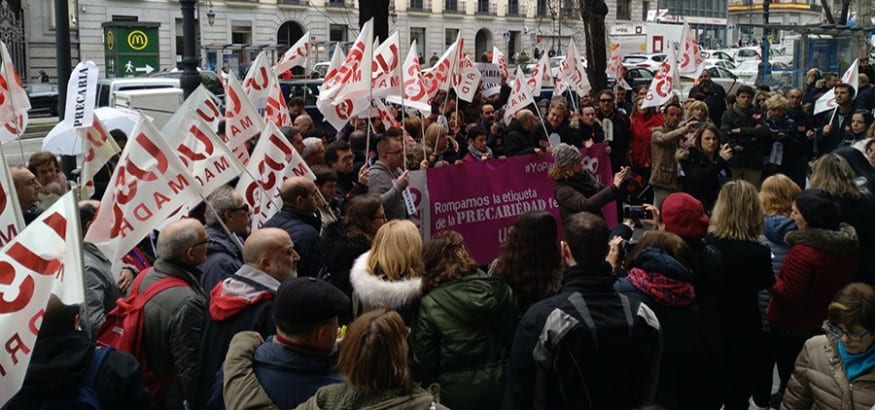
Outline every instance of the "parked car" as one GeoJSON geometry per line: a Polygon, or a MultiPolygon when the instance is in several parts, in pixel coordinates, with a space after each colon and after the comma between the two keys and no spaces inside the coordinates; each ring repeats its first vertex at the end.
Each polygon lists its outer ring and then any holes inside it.
{"type": "Polygon", "coordinates": [[[96,107],[111,107],[115,106],[115,94],[119,91],[148,89],[165,88],[180,88],[180,81],[176,78],[151,78],[133,77],[131,78],[106,78],[98,80],[97,90],[96,107]]]}
{"type": "MultiPolygon", "coordinates": [[[[770,85],[790,85],[793,81],[793,68],[780,61],[771,61],[771,77],[770,85]]],[[[754,82],[758,82],[758,71],[761,60],[749,60],[741,63],[736,70],[730,70],[739,77],[749,79],[754,82]]]]}
{"type": "Polygon", "coordinates": [[[721,67],[727,69],[731,71],[737,68],[737,64],[731,61],[722,59],[709,58],[704,61],[705,66],[714,66],[721,67]]]}
{"type": "Polygon", "coordinates": [[[749,60],[761,60],[761,49],[756,47],[746,47],[744,48],[735,49],[734,60],[737,62],[741,62],[749,60]]]}
{"type": "Polygon", "coordinates": [[[324,78],[328,71],[331,62],[321,62],[314,65],[311,74],[311,78],[314,79],[324,78]]]}
{"type": "Polygon", "coordinates": [[[622,62],[623,65],[628,68],[636,67],[641,68],[645,68],[653,72],[657,70],[663,61],[667,58],[667,54],[663,53],[658,53],[656,54],[632,54],[624,56],[622,62]]]}
{"type": "Polygon", "coordinates": [[[719,60],[727,61],[731,63],[736,63],[734,57],[734,51],[731,49],[724,49],[720,50],[702,50],[704,55],[705,55],[706,59],[719,60]]]}
{"type": "MultiPolygon", "coordinates": [[[[202,84],[219,99],[222,104],[224,103],[225,91],[221,77],[215,72],[207,70],[200,70],[199,73],[202,84]]],[[[149,75],[153,78],[171,78],[180,79],[182,75],[181,69],[176,71],[158,72],[149,75]]]]}
{"type": "Polygon", "coordinates": [[[27,113],[48,113],[53,116],[58,116],[58,88],[56,84],[42,83],[32,83],[26,85],[25,89],[29,98],[31,108],[27,113]]]}

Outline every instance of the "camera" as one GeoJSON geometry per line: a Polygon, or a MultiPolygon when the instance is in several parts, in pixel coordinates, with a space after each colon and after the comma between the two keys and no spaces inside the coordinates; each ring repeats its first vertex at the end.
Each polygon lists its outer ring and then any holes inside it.
{"type": "Polygon", "coordinates": [[[642,219],[653,219],[653,213],[642,206],[628,206],[624,208],[624,219],[631,219],[636,221],[642,219]]]}

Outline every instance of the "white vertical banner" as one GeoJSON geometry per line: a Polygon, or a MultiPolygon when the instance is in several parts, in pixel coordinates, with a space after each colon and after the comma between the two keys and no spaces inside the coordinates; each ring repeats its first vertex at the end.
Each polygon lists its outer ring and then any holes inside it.
{"type": "Polygon", "coordinates": [[[93,113],[96,103],[97,87],[98,69],[95,63],[91,61],[85,61],[77,64],[70,76],[67,87],[67,95],[65,111],[65,122],[72,123],[72,129],[77,130],[83,128],[91,127],[93,123],[93,113]]]}

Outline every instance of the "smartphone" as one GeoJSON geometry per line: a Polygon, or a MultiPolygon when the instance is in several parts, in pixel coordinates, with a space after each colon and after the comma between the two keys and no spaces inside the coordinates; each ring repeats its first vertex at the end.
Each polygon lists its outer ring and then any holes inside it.
{"type": "Polygon", "coordinates": [[[646,219],[653,219],[653,213],[642,206],[628,206],[624,208],[624,218],[627,219],[637,220],[646,219]]]}

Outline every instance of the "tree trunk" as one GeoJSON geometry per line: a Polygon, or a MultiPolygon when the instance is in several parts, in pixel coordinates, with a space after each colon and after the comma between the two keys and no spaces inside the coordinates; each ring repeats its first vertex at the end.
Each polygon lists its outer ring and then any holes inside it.
{"type": "Polygon", "coordinates": [[[823,9],[825,15],[829,24],[835,24],[835,22],[831,9],[829,5],[829,0],[820,0],[821,5],[823,9]]]}
{"type": "Polygon", "coordinates": [[[587,70],[587,76],[593,90],[597,92],[603,89],[607,88],[607,76],[606,72],[607,54],[606,35],[605,18],[608,13],[608,8],[604,0],[580,0],[581,12],[584,24],[586,50],[587,70]]]}
{"type": "Polygon", "coordinates": [[[839,25],[847,25],[849,16],[849,11],[850,1],[852,0],[843,0],[842,5],[840,19],[839,25]]]}

